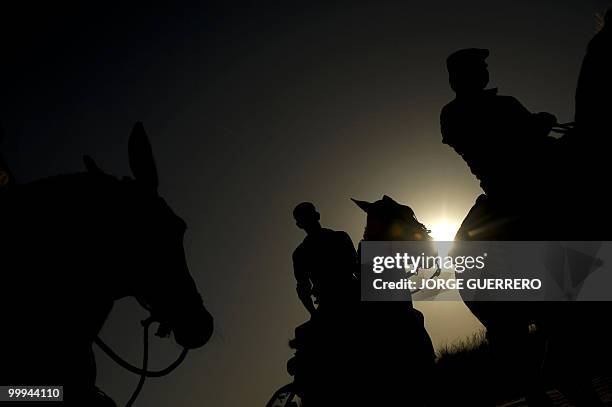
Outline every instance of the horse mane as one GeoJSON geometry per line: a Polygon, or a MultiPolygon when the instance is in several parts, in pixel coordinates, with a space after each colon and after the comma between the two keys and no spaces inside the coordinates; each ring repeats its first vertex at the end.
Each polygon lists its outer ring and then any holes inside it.
{"type": "Polygon", "coordinates": [[[72,173],[55,175],[42,178],[19,185],[20,188],[44,191],[53,190],[57,188],[63,189],[67,187],[69,190],[92,186],[92,184],[96,184],[96,186],[101,186],[113,181],[119,181],[115,176],[103,173],[78,172],[72,173]]]}
{"type": "Polygon", "coordinates": [[[88,203],[100,208],[105,207],[107,202],[119,191],[120,180],[111,175],[100,173],[79,172],[77,173],[63,174],[46,177],[22,184],[17,184],[0,194],[0,206],[3,212],[9,211],[12,216],[19,215],[31,217],[50,216],[60,216],[70,213],[88,203]]]}

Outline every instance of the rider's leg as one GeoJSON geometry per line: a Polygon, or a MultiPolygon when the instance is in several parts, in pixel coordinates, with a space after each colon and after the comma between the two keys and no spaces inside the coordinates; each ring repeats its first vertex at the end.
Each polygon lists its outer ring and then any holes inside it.
{"type": "MultiPolygon", "coordinates": [[[[529,326],[526,321],[518,319],[500,320],[498,324],[488,324],[487,329],[487,335],[494,363],[500,369],[506,372],[511,372],[517,386],[526,397],[529,406],[550,406],[551,404],[544,387],[541,370],[543,355],[543,349],[534,335],[529,333],[529,326]]],[[[518,308],[519,304],[513,304],[518,308]]]]}

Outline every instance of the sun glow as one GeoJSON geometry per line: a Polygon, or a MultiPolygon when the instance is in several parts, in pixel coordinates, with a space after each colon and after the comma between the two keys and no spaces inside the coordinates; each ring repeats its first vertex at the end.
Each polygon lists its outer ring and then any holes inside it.
{"type": "Polygon", "coordinates": [[[435,241],[453,241],[458,228],[458,224],[445,220],[440,220],[430,226],[431,231],[431,235],[435,241]]]}

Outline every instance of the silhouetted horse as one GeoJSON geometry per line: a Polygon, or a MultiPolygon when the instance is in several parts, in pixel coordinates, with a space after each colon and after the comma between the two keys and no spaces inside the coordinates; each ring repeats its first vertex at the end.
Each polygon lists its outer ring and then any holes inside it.
{"type": "MultiPolygon", "coordinates": [[[[497,240],[594,241],[605,240],[610,228],[609,204],[601,192],[609,177],[610,119],[609,115],[612,78],[610,74],[612,39],[609,11],[605,19],[606,24],[590,43],[582,65],[576,93],[576,126],[559,140],[557,148],[548,152],[545,162],[548,180],[529,196],[516,196],[516,202],[495,202],[485,195],[480,196],[466,217],[457,234],[456,240],[497,240]]],[[[589,374],[593,374],[594,360],[601,358],[600,353],[602,314],[609,315],[610,305],[601,303],[531,303],[473,302],[466,305],[485,326],[490,344],[508,362],[529,363],[525,346],[529,324],[535,323],[546,336],[548,343],[548,358],[552,372],[573,404],[589,406],[599,405],[588,383],[589,374]]],[[[536,383],[525,369],[524,379],[531,384],[536,383]]],[[[536,364],[542,360],[531,357],[536,364]]],[[[502,189],[508,186],[498,185],[502,189]]]]}
{"type": "MultiPolygon", "coordinates": [[[[601,312],[607,308],[592,302],[543,302],[465,301],[466,305],[487,330],[487,338],[496,361],[504,365],[509,370],[517,372],[517,381],[527,396],[529,405],[548,405],[544,392],[541,367],[545,360],[549,374],[572,403],[577,406],[595,406],[600,405],[590,385],[591,375],[595,375],[595,358],[601,358],[599,349],[605,348],[602,334],[606,327],[602,327],[601,312]],[[529,329],[532,324],[536,326],[540,335],[529,338],[529,329]],[[547,344],[537,342],[533,338],[543,338],[547,344]]],[[[570,210],[561,205],[547,214],[541,213],[534,214],[514,212],[511,208],[501,207],[488,199],[486,195],[481,195],[459,228],[455,240],[465,241],[580,240],[579,234],[575,239],[568,239],[568,229],[577,234],[579,228],[572,229],[569,223],[562,223],[558,210],[570,210]]],[[[561,273],[564,269],[564,256],[554,259],[561,273]]]]}
{"type": "Polygon", "coordinates": [[[0,208],[2,215],[0,239],[1,256],[0,316],[3,326],[3,345],[0,349],[0,384],[63,385],[65,404],[78,406],[112,405],[100,398],[95,387],[96,370],[92,346],[115,301],[132,295],[168,330],[173,331],[176,342],[187,348],[202,347],[212,335],[213,319],[203,305],[201,297],[187,267],[182,241],[186,226],[158,194],[158,176],[150,145],[141,123],[136,123],[129,140],[129,161],[134,179],[126,177],[120,180],[101,171],[91,158],[85,157],[87,172],[53,177],[13,187],[0,195],[0,208]]]}
{"type": "MultiPolygon", "coordinates": [[[[485,327],[488,341],[497,362],[517,373],[518,386],[528,398],[529,405],[538,405],[545,402],[544,390],[540,382],[538,368],[543,360],[543,345],[540,353],[530,352],[529,329],[530,325],[541,321],[543,305],[530,302],[513,302],[465,301],[468,308],[485,327]]],[[[534,235],[533,218],[529,219],[505,207],[498,207],[484,194],[479,197],[459,228],[454,240],[465,241],[505,241],[528,240],[545,240],[534,235]]],[[[464,291],[459,293],[464,296],[464,291]]]]}
{"type": "MultiPolygon", "coordinates": [[[[296,329],[296,336],[291,345],[296,351],[295,357],[288,363],[288,369],[295,379],[290,389],[285,388],[278,394],[293,391],[301,397],[304,406],[384,405],[422,406],[429,395],[428,388],[434,361],[434,353],[431,341],[424,327],[424,316],[412,307],[411,302],[359,302],[359,285],[353,285],[346,288],[357,292],[350,296],[354,302],[347,307],[314,313],[312,319],[296,329]]],[[[411,209],[386,197],[374,203],[353,201],[368,214],[363,240],[426,240],[430,239],[426,228],[416,220],[411,209]]]]}
{"type": "MultiPolygon", "coordinates": [[[[362,302],[361,308],[367,346],[378,351],[367,355],[367,372],[385,372],[380,375],[371,375],[369,384],[385,393],[369,399],[373,405],[395,405],[418,406],[424,405],[432,397],[429,386],[432,380],[435,355],[431,340],[424,326],[424,318],[422,313],[414,308],[411,302],[362,302]]],[[[363,238],[359,246],[359,254],[364,241],[432,241],[427,228],[417,220],[413,210],[409,206],[401,205],[385,194],[382,199],[371,203],[363,201],[353,200],[367,215],[363,238]]],[[[428,255],[436,252],[435,245],[431,244],[428,255]]]]}
{"type": "Polygon", "coordinates": [[[564,137],[566,166],[564,173],[566,181],[574,180],[570,183],[572,192],[565,197],[580,212],[583,223],[588,227],[588,237],[584,237],[579,240],[605,240],[612,224],[607,196],[603,193],[605,186],[609,184],[610,164],[609,156],[612,145],[612,122],[611,118],[612,78],[612,8],[605,13],[602,29],[592,38],[587,47],[587,51],[582,62],[575,93],[575,129],[564,137]]]}

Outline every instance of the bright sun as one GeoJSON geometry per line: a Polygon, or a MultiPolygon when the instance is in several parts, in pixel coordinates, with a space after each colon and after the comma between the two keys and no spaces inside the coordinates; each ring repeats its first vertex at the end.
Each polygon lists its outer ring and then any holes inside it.
{"type": "Polygon", "coordinates": [[[432,225],[430,225],[431,235],[435,241],[453,241],[456,233],[458,229],[458,225],[452,222],[445,220],[440,220],[432,225]]]}

